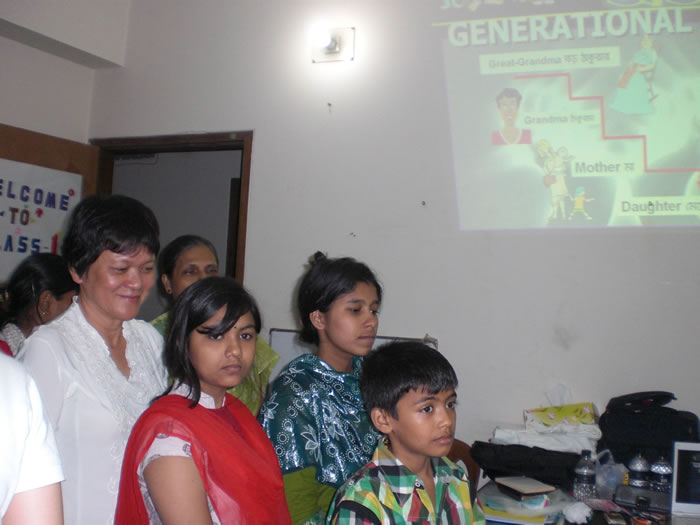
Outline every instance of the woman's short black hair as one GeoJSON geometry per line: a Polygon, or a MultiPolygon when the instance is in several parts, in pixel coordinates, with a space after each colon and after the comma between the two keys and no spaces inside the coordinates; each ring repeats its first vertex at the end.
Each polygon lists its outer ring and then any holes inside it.
{"type": "Polygon", "coordinates": [[[297,306],[301,324],[300,339],[306,343],[319,344],[318,332],[311,322],[309,315],[317,310],[323,313],[327,312],[332,304],[338,297],[352,291],[358,284],[363,282],[374,286],[376,290],[379,304],[382,298],[382,288],[372,270],[366,265],[350,257],[336,258],[329,258],[319,250],[310,258],[310,267],[303,277],[299,286],[297,298],[297,306]]]}
{"type": "MultiPolygon", "coordinates": [[[[191,234],[186,234],[178,237],[168,243],[162,250],[158,258],[157,266],[159,277],[164,275],[171,279],[178,259],[183,253],[192,248],[198,246],[203,246],[209,249],[212,253],[218,265],[219,261],[218,255],[215,247],[210,241],[200,236],[191,234]]],[[[166,293],[161,279],[159,281],[159,289],[162,295],[168,297],[172,296],[166,293]]]]}
{"type": "Polygon", "coordinates": [[[144,247],[156,257],[159,250],[159,228],[157,220],[150,208],[133,198],[121,195],[95,195],[86,198],[79,202],[72,213],[62,245],[62,252],[70,268],[81,277],[93,262],[106,250],[122,254],[131,254],[144,247]]]}
{"type": "Polygon", "coordinates": [[[259,310],[253,297],[236,281],[229,277],[211,276],[198,281],[189,286],[178,298],[175,303],[170,328],[165,345],[164,358],[165,364],[170,376],[175,381],[166,392],[167,394],[177,382],[189,385],[193,403],[189,406],[195,407],[199,401],[201,393],[200,381],[196,371],[192,365],[190,357],[190,335],[198,327],[213,317],[222,307],[226,307],[226,312],[222,320],[212,330],[212,334],[224,334],[233,327],[240,317],[248,313],[253,316],[256,334],[260,332],[262,322],[259,310]]]}
{"type": "Polygon", "coordinates": [[[71,277],[65,259],[57,254],[49,253],[37,253],[29,256],[22,260],[12,273],[9,279],[6,289],[7,305],[7,314],[6,321],[16,320],[24,316],[33,308],[37,309],[40,296],[44,291],[49,291],[55,299],[59,299],[65,293],[78,290],[78,286],[71,277]]]}
{"type": "Polygon", "coordinates": [[[374,408],[379,408],[397,418],[396,406],[401,397],[410,391],[424,389],[432,395],[442,391],[457,388],[458,379],[453,368],[447,359],[438,351],[418,341],[402,341],[384,344],[370,353],[363,362],[359,383],[364,403],[368,414],[374,408]]]}

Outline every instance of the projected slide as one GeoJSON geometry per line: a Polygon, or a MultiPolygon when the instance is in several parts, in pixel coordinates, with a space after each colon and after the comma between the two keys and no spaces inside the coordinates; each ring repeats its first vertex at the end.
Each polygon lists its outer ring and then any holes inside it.
{"type": "Polygon", "coordinates": [[[446,78],[458,203],[461,229],[666,225],[700,225],[700,0],[483,0],[436,0],[436,31],[440,32],[446,78]]]}

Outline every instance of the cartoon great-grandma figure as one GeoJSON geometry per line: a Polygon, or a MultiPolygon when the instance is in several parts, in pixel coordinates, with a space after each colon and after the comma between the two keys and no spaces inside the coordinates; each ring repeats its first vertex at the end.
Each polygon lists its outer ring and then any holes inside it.
{"type": "Polygon", "coordinates": [[[658,43],[646,33],[640,43],[640,49],[636,51],[631,62],[627,65],[618,82],[615,96],[609,107],[624,114],[635,115],[643,115],[653,112],[652,100],[656,97],[650,94],[650,84],[652,80],[645,75],[651,75],[656,66],[657,60],[657,51],[658,43]]]}

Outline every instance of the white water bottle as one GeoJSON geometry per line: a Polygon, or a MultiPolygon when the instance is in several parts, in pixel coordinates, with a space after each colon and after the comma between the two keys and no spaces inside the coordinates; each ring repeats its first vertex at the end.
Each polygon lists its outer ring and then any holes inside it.
{"type": "Polygon", "coordinates": [[[651,480],[650,481],[650,489],[659,492],[671,493],[671,488],[673,468],[669,462],[662,454],[650,467],[651,480]]]}
{"type": "Polygon", "coordinates": [[[592,453],[589,449],[581,452],[581,457],[576,466],[574,472],[573,496],[580,501],[584,501],[585,499],[596,498],[597,494],[595,474],[595,464],[592,459],[592,453]]]}
{"type": "Polygon", "coordinates": [[[649,488],[649,482],[648,478],[649,470],[649,463],[642,455],[641,450],[636,456],[631,459],[628,465],[629,473],[629,479],[628,484],[633,487],[646,489],[649,488]]]}

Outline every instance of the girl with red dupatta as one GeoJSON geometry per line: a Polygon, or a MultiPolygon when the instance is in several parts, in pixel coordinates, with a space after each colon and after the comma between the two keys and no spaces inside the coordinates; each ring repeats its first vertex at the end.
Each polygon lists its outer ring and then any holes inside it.
{"type": "Polygon", "coordinates": [[[284,494],[281,473],[274,449],[260,425],[245,405],[225,391],[241,383],[254,361],[256,338],[261,326],[260,315],[254,299],[231,278],[211,277],[194,283],[184,291],[175,304],[172,325],[165,347],[165,363],[174,383],[144,413],[134,427],[128,443],[123,464],[115,521],[116,525],[165,524],[195,523],[200,524],[290,524],[290,519],[284,494]]]}

